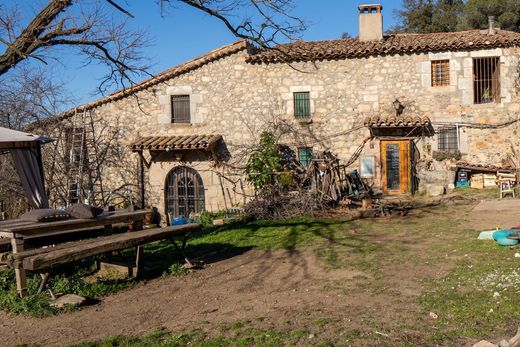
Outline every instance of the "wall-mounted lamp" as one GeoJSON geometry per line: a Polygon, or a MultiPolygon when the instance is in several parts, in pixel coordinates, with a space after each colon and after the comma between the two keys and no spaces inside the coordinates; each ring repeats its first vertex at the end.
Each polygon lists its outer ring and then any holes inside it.
{"type": "Polygon", "coordinates": [[[182,159],[182,153],[178,152],[174,154],[174,157],[176,161],[181,161],[182,159]]]}
{"type": "Polygon", "coordinates": [[[401,115],[403,113],[404,107],[400,101],[396,98],[394,102],[393,101],[393,106],[396,112],[396,115],[401,115]]]}
{"type": "Polygon", "coordinates": [[[165,149],[166,152],[169,152],[170,151],[170,147],[168,146],[166,146],[165,149]]]}

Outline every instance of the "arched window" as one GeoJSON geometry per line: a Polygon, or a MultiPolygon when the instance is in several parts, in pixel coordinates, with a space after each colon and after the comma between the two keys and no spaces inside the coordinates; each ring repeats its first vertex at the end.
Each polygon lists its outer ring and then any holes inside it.
{"type": "Polygon", "coordinates": [[[174,168],[170,171],[166,178],[165,189],[165,210],[167,213],[170,220],[174,217],[182,216],[187,217],[192,213],[199,213],[203,211],[204,207],[204,186],[201,178],[197,171],[191,168],[182,166],[174,168]]]}

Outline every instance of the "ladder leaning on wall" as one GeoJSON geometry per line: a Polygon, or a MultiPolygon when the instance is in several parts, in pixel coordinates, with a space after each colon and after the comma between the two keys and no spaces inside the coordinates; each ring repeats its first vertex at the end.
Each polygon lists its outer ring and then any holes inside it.
{"type": "Polygon", "coordinates": [[[72,122],[72,127],[67,139],[69,143],[69,163],[67,179],[68,195],[68,204],[83,202],[99,206],[104,205],[104,194],[102,182],[100,161],[94,125],[94,120],[91,111],[83,110],[83,112],[76,110],[72,122]]]}

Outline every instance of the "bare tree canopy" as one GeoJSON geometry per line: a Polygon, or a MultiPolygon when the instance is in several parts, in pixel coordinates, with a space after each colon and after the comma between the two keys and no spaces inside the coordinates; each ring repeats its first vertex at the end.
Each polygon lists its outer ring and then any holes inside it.
{"type": "MultiPolygon", "coordinates": [[[[31,58],[47,64],[53,57],[53,52],[61,47],[78,49],[88,64],[93,63],[107,65],[108,71],[100,86],[102,92],[113,84],[124,86],[126,82],[133,83],[136,76],[143,74],[148,70],[147,61],[142,55],[141,50],[148,42],[147,37],[144,33],[129,29],[129,21],[134,17],[126,0],[47,0],[45,5],[31,19],[24,19],[19,8],[0,5],[0,46],[6,46],[0,54],[0,75],[4,74],[25,60],[31,58]]],[[[290,14],[293,9],[293,0],[147,0],[156,5],[162,14],[166,14],[180,5],[192,7],[221,21],[235,36],[249,40],[260,46],[269,47],[276,43],[278,39],[294,39],[305,27],[304,21],[290,14]]]]}
{"type": "Polygon", "coordinates": [[[71,97],[65,93],[65,88],[52,73],[49,69],[35,69],[22,66],[17,69],[17,74],[8,74],[0,77],[0,126],[15,129],[20,129],[33,122],[58,114],[63,107],[70,106],[71,97]]]}

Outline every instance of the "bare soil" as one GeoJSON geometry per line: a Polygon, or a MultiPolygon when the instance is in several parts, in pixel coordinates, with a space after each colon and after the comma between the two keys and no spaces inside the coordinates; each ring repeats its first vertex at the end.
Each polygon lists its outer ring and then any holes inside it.
{"type": "Polygon", "coordinates": [[[61,345],[105,338],[112,335],[139,335],[161,326],[173,331],[181,331],[208,322],[212,325],[255,317],[264,317],[275,320],[293,320],[302,310],[310,308],[344,310],[349,300],[342,299],[339,303],[336,295],[318,291],[323,284],[335,280],[348,281],[360,273],[346,270],[326,271],[313,253],[293,251],[252,251],[245,254],[219,262],[184,277],[172,277],[157,279],[103,299],[100,304],[82,310],[41,319],[11,315],[0,311],[0,328],[1,344],[8,346],[15,344],[32,343],[43,345],[61,345]]]}

